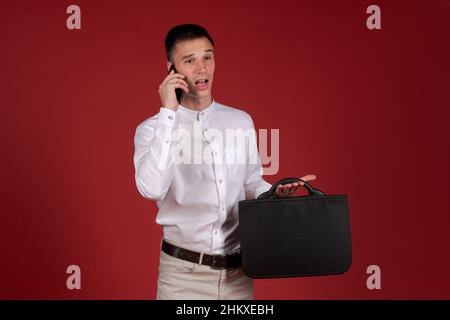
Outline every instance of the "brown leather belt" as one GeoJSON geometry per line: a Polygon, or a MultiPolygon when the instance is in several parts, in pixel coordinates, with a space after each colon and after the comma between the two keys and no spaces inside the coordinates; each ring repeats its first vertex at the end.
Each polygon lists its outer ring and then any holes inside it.
{"type": "Polygon", "coordinates": [[[199,264],[210,266],[214,269],[223,269],[236,267],[241,265],[241,257],[240,253],[236,253],[229,255],[213,255],[203,254],[185,249],[179,247],[171,244],[163,240],[161,250],[167,254],[177,258],[199,264]]]}

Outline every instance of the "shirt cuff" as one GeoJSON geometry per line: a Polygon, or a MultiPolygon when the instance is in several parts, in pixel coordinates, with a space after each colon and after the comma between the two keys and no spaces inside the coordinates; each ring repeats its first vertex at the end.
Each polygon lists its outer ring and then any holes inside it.
{"type": "Polygon", "coordinates": [[[167,108],[161,107],[158,116],[158,124],[172,128],[173,127],[174,127],[176,119],[176,112],[172,110],[167,108]]]}
{"type": "Polygon", "coordinates": [[[269,191],[272,186],[273,185],[269,183],[264,180],[263,179],[263,183],[255,190],[255,199],[260,195],[265,192],[269,191]]]}

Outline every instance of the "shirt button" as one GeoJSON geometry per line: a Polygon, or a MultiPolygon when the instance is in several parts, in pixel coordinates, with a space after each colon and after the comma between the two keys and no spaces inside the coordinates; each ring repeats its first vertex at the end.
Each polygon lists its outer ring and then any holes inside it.
{"type": "Polygon", "coordinates": [[[224,182],[220,179],[219,182],[220,183],[224,182]]]}
{"type": "Polygon", "coordinates": [[[167,138],[165,141],[166,145],[167,144],[170,142],[167,138]]]}
{"type": "Polygon", "coordinates": [[[217,234],[219,232],[216,230],[214,230],[214,234],[217,234]]]}
{"type": "Polygon", "coordinates": [[[172,117],[171,115],[167,117],[171,120],[173,119],[173,116],[172,117]]]}

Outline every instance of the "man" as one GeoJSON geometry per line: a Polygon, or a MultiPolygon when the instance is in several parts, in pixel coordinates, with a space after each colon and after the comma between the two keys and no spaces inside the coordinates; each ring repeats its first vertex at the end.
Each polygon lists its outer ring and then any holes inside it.
{"type": "MultiPolygon", "coordinates": [[[[141,123],[136,130],[134,163],[136,172],[135,177],[138,190],[146,198],[157,201],[159,210],[156,221],[163,226],[164,235],[161,247],[157,294],[157,299],[253,299],[253,281],[243,273],[240,257],[237,208],[240,200],[253,199],[272,186],[261,178],[262,168],[259,156],[256,163],[237,164],[220,161],[227,152],[235,153],[233,148],[225,148],[207,134],[214,130],[221,132],[228,130],[254,130],[253,120],[246,112],[220,104],[214,100],[211,93],[215,69],[214,42],[206,30],[198,25],[187,24],[174,27],[168,33],[165,40],[168,70],[174,67],[161,83],[159,90],[162,106],[159,113],[141,123]],[[204,155],[211,154],[211,163],[177,162],[175,138],[178,131],[193,134],[193,141],[189,141],[189,148],[182,150],[190,157],[191,145],[201,145],[204,155]],[[180,104],[177,100],[176,88],[185,91],[180,104]]],[[[275,192],[278,197],[290,196],[298,190],[300,183],[280,185],[275,192]]],[[[314,174],[301,178],[305,180],[315,180],[314,174]]]]}

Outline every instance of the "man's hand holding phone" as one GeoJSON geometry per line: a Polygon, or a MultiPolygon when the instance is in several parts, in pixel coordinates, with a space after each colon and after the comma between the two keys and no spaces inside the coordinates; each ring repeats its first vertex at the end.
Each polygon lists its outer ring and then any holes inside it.
{"type": "Polygon", "coordinates": [[[185,93],[189,92],[188,85],[184,79],[185,75],[179,73],[175,73],[175,69],[174,71],[173,67],[159,87],[159,92],[163,108],[164,107],[170,109],[177,112],[180,103],[178,102],[175,90],[178,89],[182,89],[185,93]]]}

